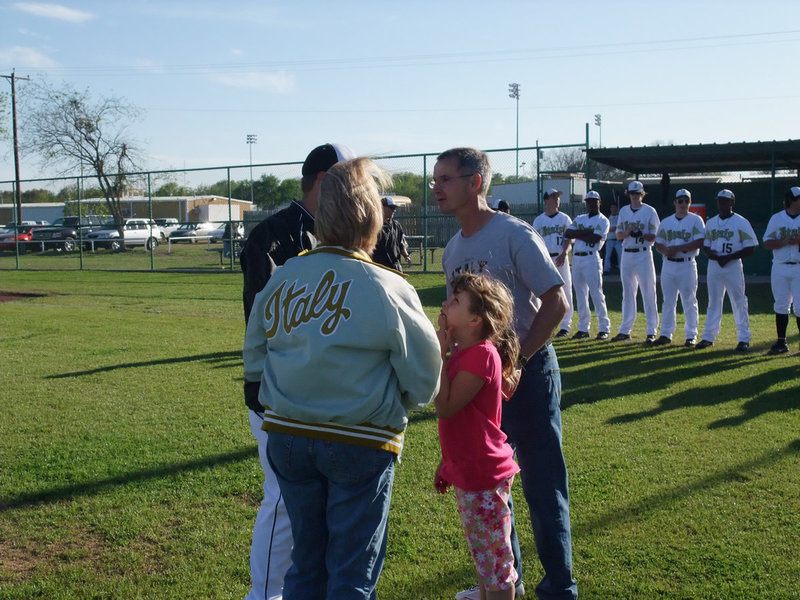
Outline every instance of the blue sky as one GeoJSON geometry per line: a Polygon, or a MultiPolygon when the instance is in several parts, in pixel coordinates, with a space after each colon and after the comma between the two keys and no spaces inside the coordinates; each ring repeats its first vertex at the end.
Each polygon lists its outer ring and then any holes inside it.
{"type": "MultiPolygon", "coordinates": [[[[603,146],[800,139],[800,77],[796,74],[800,46],[800,3],[795,0],[728,1],[493,1],[320,2],[297,0],[283,2],[136,1],[13,2],[0,1],[0,73],[68,82],[97,96],[121,96],[144,111],[131,130],[144,150],[147,169],[204,167],[249,162],[246,134],[257,134],[253,163],[302,160],[311,148],[328,140],[348,143],[358,154],[375,155],[434,152],[457,145],[507,149],[516,143],[516,104],[508,95],[508,83],[520,83],[519,120],[520,145],[582,143],[588,121],[592,145],[599,141],[593,115],[601,113],[603,146]]],[[[0,148],[0,180],[14,177],[9,141],[0,148]]],[[[44,175],[28,161],[22,165],[22,178],[44,175]]]]}

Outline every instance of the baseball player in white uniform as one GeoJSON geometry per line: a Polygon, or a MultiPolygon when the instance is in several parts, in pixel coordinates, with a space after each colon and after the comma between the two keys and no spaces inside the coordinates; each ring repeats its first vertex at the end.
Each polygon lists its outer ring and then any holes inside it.
{"type": "Polygon", "coordinates": [[[696,295],[698,284],[696,258],[704,242],[705,227],[701,217],[688,211],[691,204],[691,193],[685,189],[679,189],[674,200],[675,213],[661,222],[656,235],[655,247],[664,257],[661,273],[661,289],[663,298],[660,335],[653,345],[658,346],[670,344],[676,327],[676,315],[678,295],[680,296],[685,318],[685,346],[691,347],[695,346],[698,329],[698,304],[696,295]]]}
{"type": "Polygon", "coordinates": [[[568,310],[560,324],[560,328],[554,337],[559,338],[567,337],[570,329],[573,312],[572,287],[572,279],[568,254],[572,241],[564,237],[564,232],[572,223],[572,219],[564,213],[559,211],[561,192],[553,188],[547,190],[544,195],[545,212],[537,216],[533,222],[533,226],[543,239],[552,260],[564,281],[564,290],[569,306],[568,310]]]}
{"type": "Polygon", "coordinates": [[[785,198],[785,209],[771,217],[763,238],[765,248],[773,252],[773,260],[771,274],[771,284],[773,296],[777,336],[777,340],[767,353],[771,355],[787,353],[786,334],[788,325],[790,308],[793,308],[799,332],[800,326],[800,187],[792,187],[787,192],[785,198]]]}
{"type": "Polygon", "coordinates": [[[565,238],[574,239],[572,269],[578,316],[578,330],[571,339],[584,339],[589,337],[591,314],[589,307],[589,297],[590,293],[597,317],[599,333],[595,339],[602,340],[608,338],[610,326],[603,288],[602,265],[599,253],[604,243],[609,227],[609,221],[599,210],[600,196],[596,191],[589,191],[584,198],[588,212],[578,216],[565,232],[565,238]]]}
{"type": "Polygon", "coordinates": [[[742,260],[753,253],[758,242],[751,224],[742,216],[733,212],[736,197],[729,189],[722,189],[717,196],[719,214],[707,221],[703,250],[709,259],[707,272],[708,306],[702,340],[694,347],[699,350],[710,347],[719,333],[725,293],[728,293],[737,329],[738,341],[736,352],[748,352],[751,339],[749,324],[748,302],[745,292],[745,283],[742,260]]]}
{"type": "Polygon", "coordinates": [[[607,235],[605,244],[604,273],[610,273],[612,266],[612,254],[616,254],[617,264],[621,263],[620,256],[620,243],[617,239],[616,235],[616,231],[618,220],[618,204],[612,203],[609,207],[609,214],[608,218],[609,224],[609,230],[607,235]]]}
{"type": "Polygon", "coordinates": [[[651,206],[643,203],[645,193],[642,182],[632,181],[628,186],[627,193],[631,203],[621,208],[619,213],[616,236],[622,243],[622,255],[620,269],[623,293],[622,308],[622,321],[619,328],[619,332],[611,341],[629,340],[637,316],[637,290],[641,290],[642,298],[646,319],[646,343],[655,342],[659,320],[656,296],[656,275],[651,249],[656,238],[656,234],[660,221],[656,212],[651,206]]]}

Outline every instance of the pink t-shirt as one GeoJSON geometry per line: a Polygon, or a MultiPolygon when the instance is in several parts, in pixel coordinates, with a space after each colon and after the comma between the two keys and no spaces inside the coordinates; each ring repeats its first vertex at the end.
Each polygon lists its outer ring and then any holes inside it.
{"type": "Polygon", "coordinates": [[[518,472],[519,468],[513,458],[513,450],[506,441],[506,435],[500,430],[502,409],[501,402],[502,368],[499,353],[491,342],[485,341],[461,351],[455,350],[448,361],[447,376],[452,382],[458,372],[464,370],[482,377],[486,382],[473,399],[457,413],[449,418],[440,418],[438,423],[443,462],[440,475],[455,486],[467,491],[481,491],[495,488],[500,481],[518,472]]]}

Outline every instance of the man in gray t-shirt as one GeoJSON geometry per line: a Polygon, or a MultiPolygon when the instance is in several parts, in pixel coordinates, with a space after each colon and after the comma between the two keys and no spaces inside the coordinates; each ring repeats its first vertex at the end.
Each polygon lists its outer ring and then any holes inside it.
{"type": "MultiPolygon", "coordinates": [[[[442,153],[437,159],[431,186],[441,213],[455,216],[462,228],[447,244],[442,260],[449,292],[453,277],[464,271],[487,273],[506,284],[511,291],[515,302],[515,326],[521,345],[520,382],[513,396],[503,404],[502,427],[515,451],[521,471],[523,492],[528,502],[537,550],[546,575],[536,588],[538,597],[577,599],[577,585],[573,577],[567,470],[561,446],[561,424],[560,407],[561,385],[558,363],[550,338],[569,308],[561,277],[550,258],[543,240],[530,225],[514,217],[493,211],[485,202],[491,179],[491,169],[487,154],[471,148],[456,148],[442,153]]],[[[516,568],[519,574],[516,595],[524,593],[516,532],[512,532],[516,568]]],[[[470,590],[456,595],[460,599],[479,598],[470,590]]]]}

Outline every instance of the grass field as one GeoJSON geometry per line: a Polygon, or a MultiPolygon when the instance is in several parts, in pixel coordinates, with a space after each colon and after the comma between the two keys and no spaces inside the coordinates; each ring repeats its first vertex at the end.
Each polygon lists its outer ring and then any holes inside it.
{"type": "MultiPolygon", "coordinates": [[[[93,598],[242,598],[249,587],[249,541],[260,493],[260,470],[241,395],[241,277],[232,274],[132,273],[0,271],[0,290],[35,294],[0,304],[0,598],[11,600],[93,598]]],[[[748,285],[754,336],[751,354],[734,354],[735,332],[727,302],[722,335],[709,351],[691,351],[677,345],[648,350],[640,344],[563,340],[556,344],[562,370],[564,443],[570,477],[575,572],[582,599],[800,599],[800,342],[792,319],[789,356],[768,357],[763,354],[775,338],[769,284],[748,285]]],[[[411,417],[404,456],[396,478],[387,562],[377,596],[383,600],[451,599],[456,591],[475,582],[452,495],[441,497],[433,491],[432,476],[438,457],[435,414],[429,409],[411,417]]],[[[517,484],[517,501],[526,583],[531,593],[541,575],[524,501],[517,484]]],[[[411,277],[432,318],[444,294],[441,274],[411,277]]],[[[619,283],[606,283],[613,331],[621,318],[619,283]]],[[[633,333],[640,342],[644,336],[642,314],[633,333]]]]}

